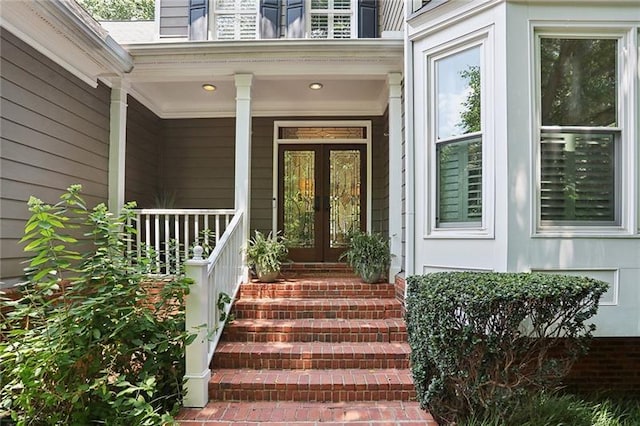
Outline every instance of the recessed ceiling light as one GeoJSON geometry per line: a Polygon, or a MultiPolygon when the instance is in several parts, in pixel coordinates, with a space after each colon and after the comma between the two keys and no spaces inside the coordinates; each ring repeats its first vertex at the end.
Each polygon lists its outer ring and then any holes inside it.
{"type": "Polygon", "coordinates": [[[212,84],[207,83],[202,85],[203,90],[211,92],[216,90],[216,86],[212,84]]]}
{"type": "Polygon", "coordinates": [[[318,82],[314,82],[309,85],[309,88],[313,90],[319,90],[323,88],[323,84],[318,82]]]}

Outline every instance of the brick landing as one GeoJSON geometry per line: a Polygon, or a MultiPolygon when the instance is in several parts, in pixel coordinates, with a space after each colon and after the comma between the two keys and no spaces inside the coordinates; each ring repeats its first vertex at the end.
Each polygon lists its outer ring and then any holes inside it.
{"type": "Polygon", "coordinates": [[[345,425],[376,426],[389,425],[420,426],[438,426],[429,414],[422,410],[416,402],[391,401],[362,403],[325,403],[291,402],[282,401],[276,402],[268,402],[264,401],[243,403],[235,402],[212,401],[204,409],[183,409],[178,417],[181,425],[190,426],[212,426],[217,425],[224,426],[239,425],[274,426],[278,425],[297,426],[308,426],[313,425],[324,426],[345,425]]]}

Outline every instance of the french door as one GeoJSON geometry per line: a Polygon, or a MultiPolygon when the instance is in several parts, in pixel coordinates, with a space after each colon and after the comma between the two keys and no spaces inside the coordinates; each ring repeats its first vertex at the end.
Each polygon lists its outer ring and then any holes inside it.
{"type": "Polygon", "coordinates": [[[280,144],[278,151],[279,184],[278,189],[278,229],[282,230],[289,244],[289,256],[293,261],[304,262],[335,262],[346,248],[351,231],[366,229],[366,145],[360,144],[280,144]]]}

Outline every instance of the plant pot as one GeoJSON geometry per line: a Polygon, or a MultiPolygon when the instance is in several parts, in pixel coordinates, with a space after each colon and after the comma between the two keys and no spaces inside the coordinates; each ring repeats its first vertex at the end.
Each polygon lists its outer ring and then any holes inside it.
{"type": "Polygon", "coordinates": [[[363,268],[360,272],[360,276],[362,280],[366,283],[375,283],[379,282],[382,277],[383,271],[378,267],[371,267],[369,268],[363,268]]]}
{"type": "Polygon", "coordinates": [[[257,271],[258,280],[261,282],[269,283],[274,282],[276,281],[279,275],[279,271],[257,271]]]}

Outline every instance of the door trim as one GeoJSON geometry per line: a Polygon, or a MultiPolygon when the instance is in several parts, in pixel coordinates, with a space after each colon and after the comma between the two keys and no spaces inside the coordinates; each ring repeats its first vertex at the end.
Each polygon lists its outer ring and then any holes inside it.
{"type": "Polygon", "coordinates": [[[294,144],[298,145],[311,144],[331,144],[335,145],[346,144],[350,144],[354,145],[358,144],[366,145],[366,232],[371,233],[372,211],[372,154],[371,147],[372,143],[371,130],[371,120],[332,120],[290,121],[274,121],[273,149],[272,158],[273,181],[272,198],[272,230],[275,234],[278,224],[278,187],[279,165],[278,158],[279,146],[282,144],[294,144]],[[279,129],[282,127],[362,127],[366,128],[366,138],[362,139],[284,139],[279,138],[279,129]]]}

